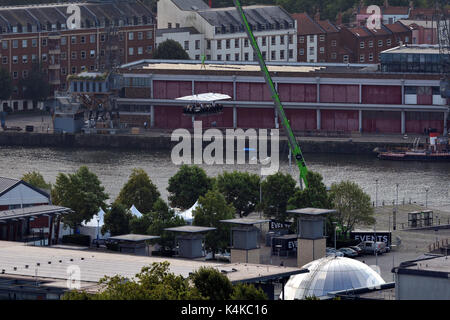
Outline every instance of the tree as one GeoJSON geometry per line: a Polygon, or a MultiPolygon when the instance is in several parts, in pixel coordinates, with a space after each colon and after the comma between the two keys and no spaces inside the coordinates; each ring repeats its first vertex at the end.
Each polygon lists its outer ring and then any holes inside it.
{"type": "Polygon", "coordinates": [[[148,267],[143,267],[140,273],[136,275],[136,279],[130,279],[119,276],[109,277],[105,277],[100,281],[100,285],[104,285],[104,289],[100,292],[95,294],[90,294],[83,291],[72,291],[65,294],[61,300],[202,300],[204,299],[196,288],[190,285],[188,280],[169,272],[169,262],[165,261],[160,263],[154,263],[148,267]]]}
{"type": "Polygon", "coordinates": [[[182,226],[186,224],[184,220],[180,217],[175,215],[174,211],[168,207],[168,206],[162,199],[158,199],[155,203],[152,211],[149,215],[151,220],[151,224],[149,226],[147,230],[147,234],[153,235],[157,235],[161,237],[158,242],[163,248],[167,248],[171,249],[174,245],[175,236],[173,232],[168,232],[163,229],[168,228],[182,226]]]}
{"type": "Polygon", "coordinates": [[[169,185],[167,189],[169,193],[169,201],[172,207],[178,207],[181,209],[185,210],[193,206],[199,197],[205,195],[213,186],[213,179],[209,178],[204,170],[197,166],[182,165],[177,173],[169,179],[169,185]]]}
{"type": "Polygon", "coordinates": [[[150,226],[152,222],[150,214],[143,214],[141,217],[133,216],[133,214],[129,222],[129,227],[130,233],[135,234],[147,234],[150,226]]]}
{"type": "Polygon", "coordinates": [[[10,98],[13,91],[12,81],[11,76],[7,70],[3,68],[0,68],[0,101],[7,100],[10,98]]]}
{"type": "Polygon", "coordinates": [[[34,64],[31,71],[26,79],[21,79],[20,84],[23,89],[23,97],[33,101],[33,108],[36,108],[38,102],[46,100],[51,93],[51,87],[48,81],[48,77],[46,73],[42,70],[42,66],[39,64],[34,64]]]}
{"type": "Polygon", "coordinates": [[[201,267],[190,276],[190,277],[194,285],[198,290],[203,297],[207,297],[211,300],[229,300],[231,295],[233,292],[233,286],[229,279],[223,274],[216,269],[209,267],[201,267]]]}
{"type": "Polygon", "coordinates": [[[188,54],[179,43],[173,40],[169,39],[159,44],[154,52],[153,57],[153,59],[178,60],[189,60],[190,58],[188,54]]]}
{"type": "Polygon", "coordinates": [[[160,193],[147,174],[143,169],[133,169],[132,173],[129,179],[126,183],[121,190],[117,199],[115,200],[125,205],[128,209],[134,204],[139,211],[143,213],[149,213],[152,209],[155,202],[160,197],[160,193]]]}
{"type": "Polygon", "coordinates": [[[218,176],[216,180],[217,189],[225,196],[226,201],[234,206],[237,214],[241,217],[246,216],[254,210],[260,199],[260,179],[258,175],[247,173],[249,172],[241,172],[235,171],[232,173],[224,172],[223,174],[218,176]]]}
{"type": "Polygon", "coordinates": [[[213,257],[218,248],[223,250],[228,246],[230,239],[230,227],[226,224],[220,222],[220,220],[232,219],[234,216],[235,208],[227,203],[223,195],[218,190],[209,190],[205,196],[200,196],[198,203],[200,204],[193,212],[194,218],[193,225],[200,226],[218,228],[212,232],[208,232],[205,238],[205,247],[213,252],[213,257]]]}
{"type": "Polygon", "coordinates": [[[333,206],[337,211],[334,218],[342,230],[342,233],[345,235],[354,228],[355,224],[371,225],[375,223],[374,210],[371,204],[370,196],[365,193],[356,183],[349,181],[344,181],[338,184],[333,184],[330,192],[330,196],[333,206]]]}
{"type": "Polygon", "coordinates": [[[112,236],[122,235],[130,233],[130,221],[133,217],[130,211],[123,205],[119,203],[113,203],[110,209],[105,213],[104,218],[104,224],[102,227],[102,235],[109,231],[112,236]]]}
{"type": "Polygon", "coordinates": [[[260,300],[268,300],[268,298],[264,291],[260,288],[256,288],[253,284],[237,283],[239,284],[234,285],[232,295],[230,296],[231,300],[253,300],[251,301],[260,300]]]}
{"type": "Polygon", "coordinates": [[[21,179],[22,180],[35,187],[43,190],[50,191],[51,189],[51,184],[46,182],[43,177],[39,172],[33,171],[34,172],[29,172],[23,175],[21,179]]]}
{"type": "Polygon", "coordinates": [[[66,175],[61,172],[57,177],[56,182],[52,191],[52,202],[56,205],[67,207],[72,209],[74,213],[63,216],[63,222],[74,229],[84,221],[86,222],[92,219],[93,216],[98,213],[100,207],[101,208],[105,209],[106,205],[105,201],[108,199],[108,195],[104,192],[104,188],[96,175],[90,171],[86,166],[82,166],[75,174],[70,174],[66,175]]]}
{"type": "Polygon", "coordinates": [[[279,172],[269,176],[263,181],[261,186],[262,190],[262,207],[264,214],[268,217],[273,217],[281,221],[285,221],[287,217],[286,213],[288,201],[294,194],[296,190],[296,181],[288,174],[284,174],[279,172]]]}
{"type": "Polygon", "coordinates": [[[289,199],[288,204],[289,209],[304,208],[308,207],[312,208],[316,208],[331,209],[332,207],[331,202],[328,195],[325,184],[323,182],[323,177],[318,173],[308,171],[307,176],[308,186],[309,187],[303,190],[297,189],[292,197],[289,199]]]}

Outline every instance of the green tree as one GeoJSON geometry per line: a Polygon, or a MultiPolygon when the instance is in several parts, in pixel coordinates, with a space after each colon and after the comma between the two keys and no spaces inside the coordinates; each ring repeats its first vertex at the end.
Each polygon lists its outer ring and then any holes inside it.
{"type": "Polygon", "coordinates": [[[161,263],[153,263],[151,266],[142,268],[141,272],[136,275],[135,279],[130,279],[119,276],[109,277],[104,277],[99,283],[105,287],[101,292],[94,294],[90,294],[83,291],[72,291],[65,294],[61,300],[202,300],[204,299],[196,288],[190,285],[188,280],[169,272],[169,262],[166,261],[161,263]]]}
{"type": "Polygon", "coordinates": [[[132,215],[131,219],[129,221],[129,227],[130,233],[135,234],[147,234],[149,228],[152,223],[151,216],[151,214],[144,214],[140,217],[134,216],[132,215]]]}
{"type": "Polygon", "coordinates": [[[198,290],[203,297],[207,297],[211,300],[229,300],[231,295],[233,292],[233,286],[229,279],[223,274],[216,269],[211,267],[201,267],[190,276],[190,277],[194,285],[198,290]]]}
{"type": "Polygon", "coordinates": [[[116,201],[121,203],[129,208],[134,204],[139,211],[143,213],[149,213],[152,209],[155,202],[160,197],[160,193],[147,174],[143,169],[138,169],[134,168],[132,172],[129,179],[126,183],[122,188],[116,201]]]}
{"type": "Polygon", "coordinates": [[[288,218],[286,214],[288,201],[294,194],[296,190],[296,181],[288,174],[284,174],[279,172],[269,176],[263,181],[261,186],[262,192],[262,207],[264,214],[268,217],[273,217],[281,221],[285,221],[288,218]]]}
{"type": "Polygon", "coordinates": [[[104,224],[102,227],[102,235],[109,231],[112,236],[122,235],[130,233],[130,221],[133,217],[130,211],[123,205],[119,203],[113,203],[110,209],[105,213],[104,218],[104,224]]]}
{"type": "Polygon", "coordinates": [[[257,288],[252,284],[239,283],[233,286],[233,292],[230,296],[231,300],[250,300],[254,301],[261,300],[268,300],[268,298],[264,291],[260,288],[257,288]]]}
{"type": "Polygon", "coordinates": [[[86,222],[92,219],[93,216],[98,213],[99,208],[106,208],[106,203],[104,202],[108,199],[108,195],[104,192],[104,188],[96,175],[90,171],[86,166],[82,166],[76,173],[67,175],[60,173],[57,177],[56,182],[52,191],[52,202],[56,205],[67,207],[72,209],[74,213],[63,216],[63,222],[74,229],[84,221],[86,222]]]}
{"type": "Polygon", "coordinates": [[[335,221],[337,222],[343,233],[345,235],[354,228],[355,224],[371,225],[375,223],[374,210],[371,204],[370,196],[365,193],[356,183],[349,181],[344,181],[340,183],[331,185],[330,197],[334,208],[338,211],[334,216],[335,221]]]}
{"type": "Polygon", "coordinates": [[[33,171],[34,172],[29,172],[23,175],[21,179],[22,180],[35,187],[43,190],[50,191],[51,189],[51,184],[46,182],[43,177],[39,172],[33,171]]]}
{"type": "Polygon", "coordinates": [[[159,44],[154,52],[153,57],[153,59],[176,60],[190,60],[190,58],[188,54],[179,43],[173,40],[169,39],[159,44]]]}
{"type": "Polygon", "coordinates": [[[246,216],[254,210],[260,199],[260,179],[258,175],[247,173],[249,172],[241,172],[235,171],[231,173],[225,172],[217,177],[216,184],[218,189],[225,197],[226,201],[234,206],[237,214],[241,217],[246,216]]]}
{"type": "Polygon", "coordinates": [[[7,70],[3,68],[0,68],[0,101],[4,100],[8,100],[10,98],[13,91],[13,88],[11,76],[7,70]]]}
{"type": "Polygon", "coordinates": [[[230,239],[230,227],[226,224],[220,222],[220,220],[232,219],[234,217],[235,209],[232,205],[228,205],[223,195],[218,190],[209,190],[205,196],[200,196],[199,201],[199,205],[193,212],[194,218],[193,225],[200,226],[218,228],[212,232],[208,232],[205,238],[205,247],[213,252],[213,256],[218,249],[224,250],[228,246],[230,239]]]}
{"type": "Polygon", "coordinates": [[[23,97],[33,101],[33,108],[36,108],[38,102],[44,101],[50,96],[51,92],[51,87],[48,81],[48,76],[43,70],[41,64],[34,64],[31,71],[26,79],[20,79],[20,85],[23,89],[23,97]]]}
{"type": "Polygon", "coordinates": [[[175,241],[175,234],[164,230],[165,228],[169,228],[186,225],[186,223],[183,218],[176,215],[173,210],[169,208],[167,204],[161,199],[158,199],[155,203],[152,212],[149,214],[151,222],[147,230],[147,234],[160,236],[161,238],[156,241],[165,249],[172,249],[174,245],[175,241]]]}
{"type": "Polygon", "coordinates": [[[308,207],[312,208],[316,208],[331,209],[332,207],[331,202],[328,195],[325,184],[323,182],[323,178],[321,174],[310,171],[309,170],[307,174],[308,188],[304,189],[305,190],[296,189],[294,195],[289,199],[288,204],[288,209],[304,208],[308,207]]]}
{"type": "Polygon", "coordinates": [[[213,179],[207,176],[205,171],[201,168],[197,166],[182,165],[176,174],[169,179],[169,185],[167,189],[169,193],[169,197],[168,198],[171,206],[181,208],[179,209],[185,210],[193,206],[199,197],[205,195],[213,186],[213,179]]]}

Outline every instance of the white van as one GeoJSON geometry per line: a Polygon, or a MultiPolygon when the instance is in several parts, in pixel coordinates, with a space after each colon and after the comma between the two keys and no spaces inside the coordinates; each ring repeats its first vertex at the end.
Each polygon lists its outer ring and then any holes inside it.
{"type": "Polygon", "coordinates": [[[384,242],[364,241],[357,245],[362,249],[365,254],[376,254],[374,253],[381,254],[385,253],[388,251],[385,242],[384,242]]]}

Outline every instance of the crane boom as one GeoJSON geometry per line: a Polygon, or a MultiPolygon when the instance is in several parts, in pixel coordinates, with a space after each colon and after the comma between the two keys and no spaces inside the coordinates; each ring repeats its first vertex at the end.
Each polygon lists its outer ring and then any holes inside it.
{"type": "Polygon", "coordinates": [[[259,64],[267,85],[268,86],[273,100],[276,107],[277,114],[280,119],[287,136],[289,145],[300,171],[300,186],[304,181],[305,187],[308,187],[307,176],[307,169],[304,158],[292,130],[277,91],[275,87],[265,62],[247,19],[247,18],[241,5],[240,0],[233,0],[239,16],[255,53],[259,62],[259,64]]]}

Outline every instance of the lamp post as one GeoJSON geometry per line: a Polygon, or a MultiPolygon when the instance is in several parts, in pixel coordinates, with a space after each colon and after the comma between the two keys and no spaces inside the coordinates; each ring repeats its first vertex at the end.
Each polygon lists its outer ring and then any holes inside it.
{"type": "Polygon", "coordinates": [[[98,215],[97,220],[97,224],[98,222],[97,229],[97,242],[99,239],[99,224],[100,218],[98,215]]]}
{"type": "Polygon", "coordinates": [[[333,222],[334,228],[334,247],[335,251],[337,248],[336,244],[337,240],[337,234],[336,236],[337,232],[336,233],[337,226],[337,222],[333,222]]]}
{"type": "Polygon", "coordinates": [[[427,207],[428,198],[428,195],[429,187],[427,187],[425,188],[426,194],[426,202],[425,205],[427,209],[428,205],[427,207]]]}
{"type": "Polygon", "coordinates": [[[377,207],[378,203],[378,179],[375,180],[376,184],[376,196],[375,207],[377,207]]]}

